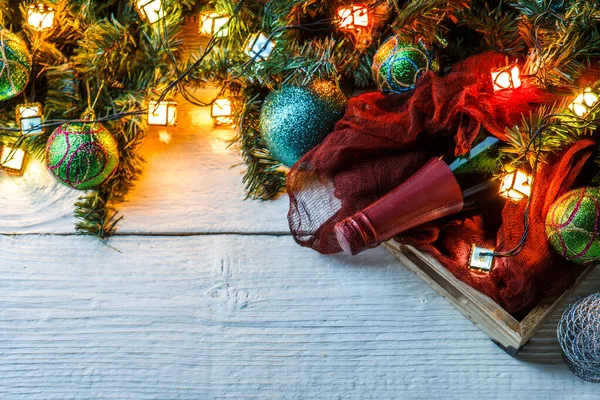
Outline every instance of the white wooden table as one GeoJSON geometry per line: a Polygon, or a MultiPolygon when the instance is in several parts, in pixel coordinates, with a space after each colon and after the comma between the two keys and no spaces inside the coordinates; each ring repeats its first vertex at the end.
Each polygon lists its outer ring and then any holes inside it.
{"type": "MultiPolygon", "coordinates": [[[[32,161],[23,177],[0,176],[0,399],[14,399],[472,399],[567,398],[598,399],[600,387],[577,379],[563,364],[554,332],[559,311],[515,360],[507,355],[462,315],[380,248],[355,256],[324,256],[297,246],[287,231],[287,197],[271,202],[245,201],[240,168],[230,168],[241,160],[222,140],[232,132],[213,129],[207,108],[181,107],[178,128],[151,129],[141,151],[147,161],[144,175],[121,208],[124,217],[118,234],[106,246],[90,238],[74,236],[72,208],[78,193],[54,183],[39,161],[32,161]]],[[[574,296],[600,291],[600,274],[597,270],[579,287],[574,296]]]]}

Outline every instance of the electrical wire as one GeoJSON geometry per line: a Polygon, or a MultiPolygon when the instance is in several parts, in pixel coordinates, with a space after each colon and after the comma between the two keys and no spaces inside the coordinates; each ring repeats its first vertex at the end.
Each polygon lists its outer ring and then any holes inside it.
{"type": "MultiPolygon", "coordinates": [[[[157,31],[163,48],[174,65],[177,78],[168,84],[166,88],[161,92],[156,101],[157,105],[166,98],[173,89],[177,88],[184,99],[194,105],[201,106],[209,106],[222,96],[232,82],[244,76],[249,69],[255,64],[274,37],[285,30],[294,29],[313,31],[329,30],[329,27],[320,28],[316,27],[326,23],[331,23],[336,18],[328,18],[302,25],[289,25],[277,28],[272,31],[263,45],[247,62],[243,64],[240,72],[224,81],[217,95],[209,102],[198,100],[182,83],[204,60],[216,46],[219,32],[228,28],[232,20],[237,17],[245,1],[241,0],[236,5],[231,16],[212,36],[200,57],[184,71],[180,72],[177,60],[170,47],[165,18],[157,23],[157,31]]],[[[110,114],[100,118],[90,119],[64,119],[48,120],[43,123],[33,126],[23,132],[23,129],[0,126],[0,131],[15,132],[26,134],[41,128],[51,128],[66,123],[99,123],[121,119],[130,116],[137,116],[145,114],[150,110],[146,109],[110,114]]],[[[385,2],[384,0],[379,0],[366,10],[372,10],[385,2]]]]}
{"type": "MultiPolygon", "coordinates": [[[[230,18],[213,35],[206,46],[201,56],[183,72],[180,71],[179,66],[169,44],[166,21],[162,19],[157,25],[157,31],[163,48],[172,62],[177,76],[161,93],[156,100],[157,105],[166,98],[173,89],[178,88],[181,95],[189,102],[198,106],[210,106],[226,91],[230,83],[244,76],[249,69],[254,65],[275,37],[282,32],[289,29],[296,29],[310,31],[330,30],[330,27],[322,28],[314,27],[333,21],[333,17],[302,25],[289,25],[276,28],[270,33],[262,47],[246,62],[242,66],[242,70],[234,76],[227,79],[222,85],[217,95],[209,102],[202,101],[195,97],[182,83],[204,60],[216,46],[219,32],[226,29],[242,8],[244,0],[240,0],[234,9],[230,18]]],[[[531,191],[525,208],[523,220],[524,231],[517,245],[508,251],[482,252],[482,255],[492,255],[496,257],[510,257],[518,255],[525,246],[530,229],[530,207],[535,188],[534,184],[541,156],[543,132],[547,129],[561,124],[549,121],[553,118],[564,117],[566,115],[553,114],[545,117],[544,122],[535,131],[525,149],[524,157],[526,159],[532,145],[536,155],[532,170],[531,191]]],[[[43,128],[52,128],[67,123],[101,123],[146,114],[150,109],[146,109],[116,113],[93,119],[52,119],[31,127],[24,131],[20,128],[0,127],[1,131],[21,133],[14,145],[14,152],[26,138],[31,137],[27,133],[43,128]]],[[[598,125],[600,121],[595,119],[590,120],[569,115],[568,117],[577,124],[574,128],[583,129],[598,125]]],[[[367,9],[373,10],[385,1],[380,0],[367,9]]],[[[534,34],[537,35],[537,28],[534,34]]]]}
{"type": "MultiPolygon", "coordinates": [[[[60,119],[46,120],[44,123],[33,125],[27,130],[23,130],[19,128],[15,128],[0,126],[0,131],[20,133],[23,132],[24,136],[33,131],[43,128],[52,128],[67,123],[99,123],[122,119],[126,117],[143,115],[148,113],[149,109],[145,108],[139,110],[116,113],[93,119],[86,119],[82,118],[76,119],[60,119]]],[[[165,99],[167,95],[183,81],[193,70],[197,68],[215,46],[216,33],[210,40],[201,57],[192,65],[182,73],[178,73],[178,65],[175,69],[179,76],[163,90],[156,101],[157,104],[165,99]]],[[[161,39],[161,44],[165,49],[166,52],[173,61],[177,62],[168,44],[168,40],[162,40],[166,38],[166,23],[165,26],[165,37],[160,34],[160,23],[156,26],[161,39]]],[[[245,0],[240,0],[227,23],[220,27],[218,31],[226,28],[232,19],[236,17],[245,0]]],[[[215,102],[195,104],[205,106],[211,105],[215,102]]],[[[17,143],[21,143],[25,138],[19,140],[14,144],[17,148],[17,143]]]]}
{"type": "Polygon", "coordinates": [[[485,256],[504,257],[512,257],[518,255],[523,249],[526,243],[530,230],[530,208],[535,189],[535,180],[542,152],[543,134],[546,130],[555,127],[565,126],[565,117],[569,122],[571,127],[575,129],[582,129],[595,127],[600,125],[600,118],[588,119],[573,115],[559,114],[548,114],[542,120],[542,124],[535,130],[528,143],[525,149],[523,157],[526,159],[532,145],[536,154],[532,169],[531,182],[531,191],[524,212],[523,222],[524,230],[522,235],[516,246],[509,250],[505,251],[482,252],[481,254],[485,256]]]}

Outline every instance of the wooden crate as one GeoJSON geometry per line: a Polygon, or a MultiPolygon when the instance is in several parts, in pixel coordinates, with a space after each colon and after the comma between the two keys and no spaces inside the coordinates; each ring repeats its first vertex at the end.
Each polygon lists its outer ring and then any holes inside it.
{"type": "Polygon", "coordinates": [[[544,300],[539,304],[521,321],[517,320],[491,299],[458,279],[431,255],[422,253],[411,246],[400,244],[392,240],[383,245],[407,268],[421,278],[437,292],[449,301],[497,344],[509,354],[514,357],[537,331],[542,327],[544,323],[551,314],[564,300],[569,294],[591,271],[594,266],[590,266],[582,272],[573,286],[560,295],[544,300]]]}

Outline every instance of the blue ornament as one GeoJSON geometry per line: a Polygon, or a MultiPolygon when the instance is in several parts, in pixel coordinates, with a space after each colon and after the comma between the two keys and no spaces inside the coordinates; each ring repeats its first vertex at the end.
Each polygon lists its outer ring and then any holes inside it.
{"type": "Polygon", "coordinates": [[[261,110],[259,125],[262,136],[273,158],[290,167],[310,150],[321,142],[333,129],[336,122],[343,116],[347,103],[347,98],[335,83],[327,81],[317,81],[306,87],[285,85],[279,90],[272,92],[266,97],[261,110]]]}
{"type": "Polygon", "coordinates": [[[436,70],[437,66],[432,56],[432,52],[421,42],[415,45],[407,41],[403,41],[397,36],[392,36],[381,45],[374,56],[372,67],[372,75],[379,89],[386,93],[403,93],[413,89],[419,77],[425,72],[429,70],[436,70]]]}

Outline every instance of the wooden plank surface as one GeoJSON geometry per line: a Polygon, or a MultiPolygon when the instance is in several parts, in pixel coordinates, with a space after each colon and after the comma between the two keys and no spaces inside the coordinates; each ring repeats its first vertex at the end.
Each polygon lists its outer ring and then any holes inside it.
{"type": "MultiPolygon", "coordinates": [[[[300,399],[488,398],[567,398],[576,392],[579,399],[597,398],[598,387],[575,379],[562,362],[550,325],[517,360],[509,357],[432,290],[395,262],[382,248],[354,258],[346,256],[324,257],[296,246],[289,237],[226,235],[179,237],[125,237],[112,241],[116,251],[82,237],[38,236],[1,236],[0,349],[0,398],[63,399],[67,398],[300,399]]],[[[580,290],[598,289],[600,274],[595,274],[580,290]]]]}

